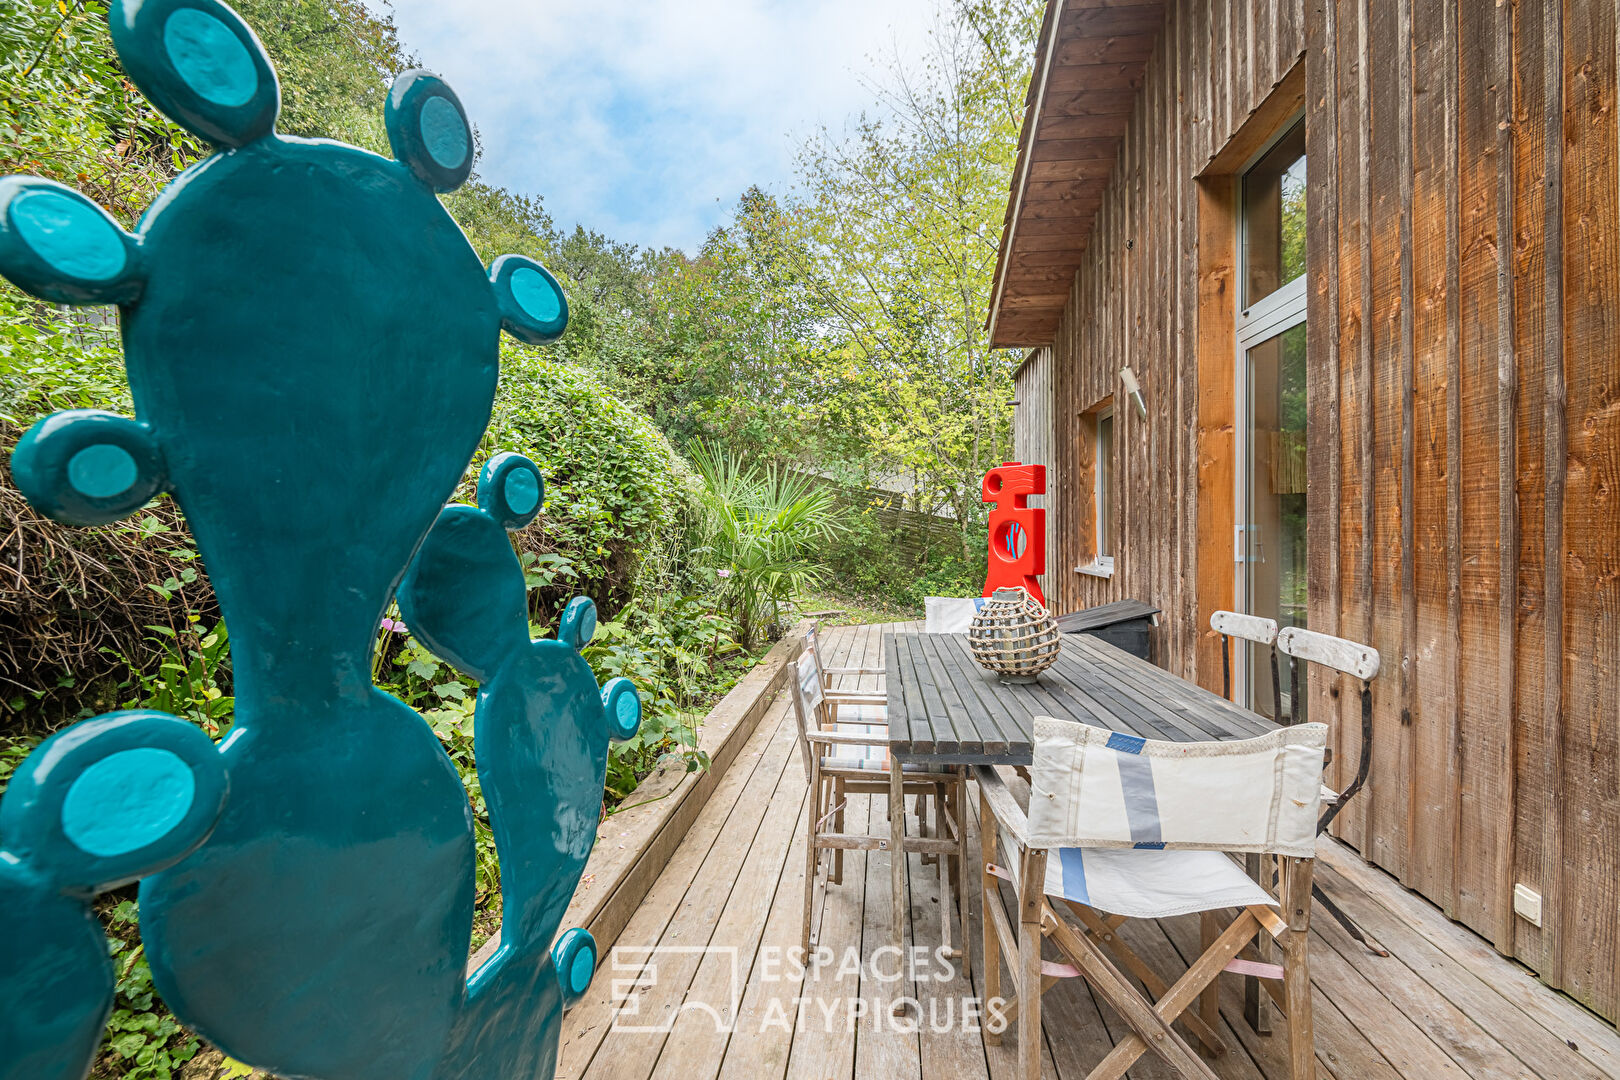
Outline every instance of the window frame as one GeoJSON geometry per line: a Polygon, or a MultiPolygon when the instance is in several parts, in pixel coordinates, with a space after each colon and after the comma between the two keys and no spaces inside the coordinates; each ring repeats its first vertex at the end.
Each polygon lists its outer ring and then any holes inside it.
{"type": "MultiPolygon", "coordinates": [[[[1302,108],[1283,121],[1272,136],[1233,174],[1235,279],[1238,285],[1234,292],[1233,436],[1234,466],[1233,598],[1235,610],[1247,612],[1252,609],[1250,558],[1251,507],[1250,380],[1248,351],[1307,320],[1309,269],[1249,306],[1243,305],[1243,283],[1247,278],[1247,219],[1244,180],[1272,149],[1305,121],[1302,108]]],[[[1239,642],[1232,668],[1232,692],[1234,701],[1246,704],[1252,702],[1246,643],[1239,642]]]]}
{"type": "MultiPolygon", "coordinates": [[[[1110,547],[1117,547],[1117,538],[1104,538],[1103,509],[1105,486],[1111,495],[1118,457],[1118,430],[1113,395],[1110,394],[1081,413],[1082,429],[1090,449],[1090,531],[1085,543],[1090,555],[1089,561],[1076,566],[1074,572],[1105,579],[1113,577],[1116,563],[1114,552],[1103,553],[1105,541],[1110,547]],[[1101,449],[1101,424],[1106,418],[1110,423],[1109,452],[1105,463],[1101,449]]],[[[1109,498],[1110,509],[1115,506],[1114,500],[1109,498]]]]}
{"type": "Polygon", "coordinates": [[[1234,250],[1236,274],[1234,291],[1237,312],[1240,322],[1245,312],[1261,310],[1282,290],[1308,276],[1308,268],[1296,278],[1256,301],[1246,304],[1248,276],[1248,201],[1246,197],[1246,184],[1249,176],[1275,148],[1297,130],[1303,131],[1305,124],[1305,111],[1302,105],[1289,113],[1266,140],[1233,173],[1232,197],[1235,202],[1233,220],[1235,225],[1234,250]]]}

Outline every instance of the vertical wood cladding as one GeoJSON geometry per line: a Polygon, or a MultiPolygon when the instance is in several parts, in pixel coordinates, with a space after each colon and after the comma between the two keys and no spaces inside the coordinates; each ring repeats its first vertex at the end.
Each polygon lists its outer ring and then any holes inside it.
{"type": "MultiPolygon", "coordinates": [[[[1232,597],[1230,330],[1207,317],[1233,289],[1229,172],[1280,87],[1302,67],[1308,161],[1309,607],[1311,626],[1374,644],[1386,659],[1375,689],[1376,752],[1369,786],[1335,828],[1370,860],[1610,1019],[1620,1004],[1620,781],[1620,174],[1616,109],[1616,0],[1187,0],[1169,7],[1049,353],[1020,376],[1020,423],[1049,441],[1049,600],[1062,611],[1134,596],[1165,609],[1153,648],[1162,666],[1220,689],[1219,655],[1204,619],[1232,597]],[[1075,482],[1090,459],[1080,415],[1114,395],[1116,562],[1111,580],[1075,573],[1085,554],[1091,494],[1075,482]],[[1515,882],[1542,893],[1541,929],[1512,914],[1515,882]],[[1141,382],[1148,416],[1140,417],[1123,393],[1118,372],[1128,364],[1141,382]]],[[[1336,717],[1336,768],[1354,768],[1355,696],[1313,680],[1313,716],[1336,717]]]]}
{"type": "MultiPolygon", "coordinates": [[[[1013,433],[1013,459],[1020,462],[1042,464],[1050,462],[1053,432],[1051,398],[1052,353],[1049,348],[1032,349],[1015,375],[1014,384],[1016,402],[1013,433]]],[[[1049,512],[1046,527],[1046,548],[1050,567],[1056,552],[1056,524],[1049,512]]],[[[1029,505],[1033,507],[1049,507],[1054,496],[1048,494],[1029,497],[1029,505]]],[[[1048,492],[1055,491],[1053,477],[1048,477],[1048,492]]],[[[1052,580],[1052,574],[1048,573],[1045,580],[1052,580]]]]}

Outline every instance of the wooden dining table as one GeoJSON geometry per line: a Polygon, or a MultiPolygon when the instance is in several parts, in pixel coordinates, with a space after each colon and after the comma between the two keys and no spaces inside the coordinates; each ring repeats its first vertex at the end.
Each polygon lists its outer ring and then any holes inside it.
{"type": "Polygon", "coordinates": [[[975,765],[1029,766],[1033,759],[1033,722],[1036,715],[1071,720],[1149,739],[1168,741],[1222,741],[1249,738],[1275,730],[1277,724],[1185,679],[1087,634],[1063,634],[1058,660],[1031,683],[1008,683],[975,662],[965,634],[889,633],[883,637],[891,785],[889,801],[894,917],[898,945],[907,895],[902,770],[907,765],[962,769],[975,765]]]}

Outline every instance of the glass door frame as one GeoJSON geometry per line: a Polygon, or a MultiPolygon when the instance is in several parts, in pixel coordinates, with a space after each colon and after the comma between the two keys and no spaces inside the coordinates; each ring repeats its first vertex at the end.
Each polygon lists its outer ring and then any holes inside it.
{"type": "MultiPolygon", "coordinates": [[[[1244,305],[1244,285],[1248,276],[1244,187],[1245,176],[1303,120],[1302,110],[1280,124],[1277,131],[1237,172],[1232,196],[1235,201],[1236,234],[1234,393],[1234,554],[1233,608],[1242,613],[1251,609],[1248,531],[1254,527],[1251,518],[1250,464],[1253,450],[1250,435],[1253,425],[1249,378],[1249,350],[1307,321],[1308,273],[1304,273],[1252,304],[1244,305]]],[[[1254,706],[1249,677],[1252,665],[1247,642],[1238,641],[1231,662],[1233,700],[1246,707],[1254,706]]]]}
{"type": "MultiPolygon", "coordinates": [[[[1236,334],[1235,376],[1234,473],[1234,609],[1252,614],[1249,531],[1255,528],[1251,518],[1253,448],[1251,437],[1254,425],[1251,395],[1249,351],[1306,322],[1307,278],[1302,275],[1240,314],[1236,334]]],[[[1246,707],[1254,707],[1249,684],[1250,662],[1245,654],[1241,663],[1234,663],[1234,698],[1246,707]]]]}

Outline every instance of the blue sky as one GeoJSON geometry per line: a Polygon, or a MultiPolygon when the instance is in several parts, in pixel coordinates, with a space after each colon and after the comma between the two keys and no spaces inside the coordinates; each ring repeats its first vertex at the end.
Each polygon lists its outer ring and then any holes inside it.
{"type": "Polygon", "coordinates": [[[935,0],[394,0],[392,11],[407,49],[453,85],[482,137],[483,153],[477,170],[487,181],[541,197],[559,227],[581,223],[622,241],[694,251],[751,182],[779,192],[791,186],[795,148],[822,123],[838,130],[872,100],[861,80],[880,77],[889,56],[918,57],[934,22],[935,0]]]}

